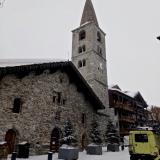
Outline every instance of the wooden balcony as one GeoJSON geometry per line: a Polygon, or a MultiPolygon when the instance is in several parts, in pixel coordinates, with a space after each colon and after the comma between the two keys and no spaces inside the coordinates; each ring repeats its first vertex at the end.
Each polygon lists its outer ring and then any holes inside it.
{"type": "Polygon", "coordinates": [[[130,105],[132,104],[119,102],[117,101],[118,102],[114,101],[113,101],[111,105],[113,108],[119,109],[132,112],[136,112],[135,111],[133,107],[133,106],[130,105]]]}
{"type": "Polygon", "coordinates": [[[120,116],[119,119],[120,122],[122,122],[135,123],[136,122],[136,118],[135,118],[128,116],[120,116]]]}

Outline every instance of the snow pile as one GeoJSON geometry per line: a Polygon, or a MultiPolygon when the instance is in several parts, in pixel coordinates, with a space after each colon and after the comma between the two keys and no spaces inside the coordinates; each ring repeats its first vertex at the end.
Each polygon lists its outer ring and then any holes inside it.
{"type": "MultiPolygon", "coordinates": [[[[123,150],[125,151],[115,152],[106,152],[106,148],[103,148],[103,155],[87,155],[85,151],[84,152],[80,152],[79,157],[79,159],[77,160],[105,160],[109,159],[114,160],[129,160],[129,158],[128,149],[123,150]]],[[[25,160],[47,160],[47,155],[44,155],[40,156],[34,156],[28,157],[30,158],[25,160]]],[[[57,153],[55,154],[53,154],[53,160],[58,160],[58,158],[56,157],[58,157],[57,153]]],[[[25,159],[21,159],[17,158],[17,160],[23,160],[25,159]]],[[[6,160],[10,160],[10,156],[9,158],[6,160]]]]}

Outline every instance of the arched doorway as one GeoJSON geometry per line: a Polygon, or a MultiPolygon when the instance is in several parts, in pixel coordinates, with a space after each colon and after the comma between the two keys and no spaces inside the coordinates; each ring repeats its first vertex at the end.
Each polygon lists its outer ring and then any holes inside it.
{"type": "Polygon", "coordinates": [[[54,128],[51,134],[50,150],[50,151],[54,152],[58,152],[60,146],[60,142],[59,142],[61,135],[60,137],[61,133],[60,130],[58,128],[54,128]]]}
{"type": "Polygon", "coordinates": [[[12,129],[11,129],[7,131],[5,137],[5,141],[7,142],[8,146],[8,153],[10,154],[14,151],[16,142],[16,132],[12,129]]]}
{"type": "Polygon", "coordinates": [[[87,144],[87,137],[85,133],[84,133],[81,138],[81,142],[82,150],[84,150],[86,148],[87,144]]]}

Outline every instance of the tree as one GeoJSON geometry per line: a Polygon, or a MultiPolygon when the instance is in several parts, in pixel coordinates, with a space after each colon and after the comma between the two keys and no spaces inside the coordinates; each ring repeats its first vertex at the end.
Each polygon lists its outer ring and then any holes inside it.
{"type": "Polygon", "coordinates": [[[106,128],[105,137],[105,142],[108,144],[119,144],[120,142],[120,138],[117,130],[116,129],[115,124],[114,126],[111,120],[109,120],[106,128]]]}
{"type": "Polygon", "coordinates": [[[63,143],[68,145],[72,145],[72,144],[77,142],[73,131],[73,127],[70,121],[68,120],[67,120],[64,125],[64,134],[63,143]]]}
{"type": "Polygon", "coordinates": [[[92,140],[92,142],[98,145],[102,143],[102,141],[100,137],[100,133],[98,129],[98,127],[99,127],[97,122],[95,121],[93,121],[91,125],[92,129],[91,127],[91,132],[90,137],[92,140]]]}
{"type": "Polygon", "coordinates": [[[153,120],[157,120],[155,121],[160,122],[160,108],[156,106],[152,106],[150,111],[152,116],[153,120]]]}

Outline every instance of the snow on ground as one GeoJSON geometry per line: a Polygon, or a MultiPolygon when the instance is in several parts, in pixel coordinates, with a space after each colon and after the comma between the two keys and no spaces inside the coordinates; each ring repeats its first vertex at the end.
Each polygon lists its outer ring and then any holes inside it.
{"type": "MultiPolygon", "coordinates": [[[[79,157],[79,159],[77,160],[129,160],[129,155],[127,147],[124,151],[116,152],[106,152],[106,148],[104,148],[103,151],[103,155],[97,155],[99,156],[91,155],[87,155],[85,151],[84,152],[80,152],[79,157]]],[[[30,156],[29,159],[25,159],[28,160],[47,160],[47,155],[43,155],[41,156],[30,156]]],[[[56,153],[57,154],[53,154],[53,160],[58,160],[58,154],[56,153]]],[[[23,159],[18,159],[17,157],[17,160],[25,160],[23,159]]],[[[10,160],[10,158],[7,159],[10,160]]]]}

